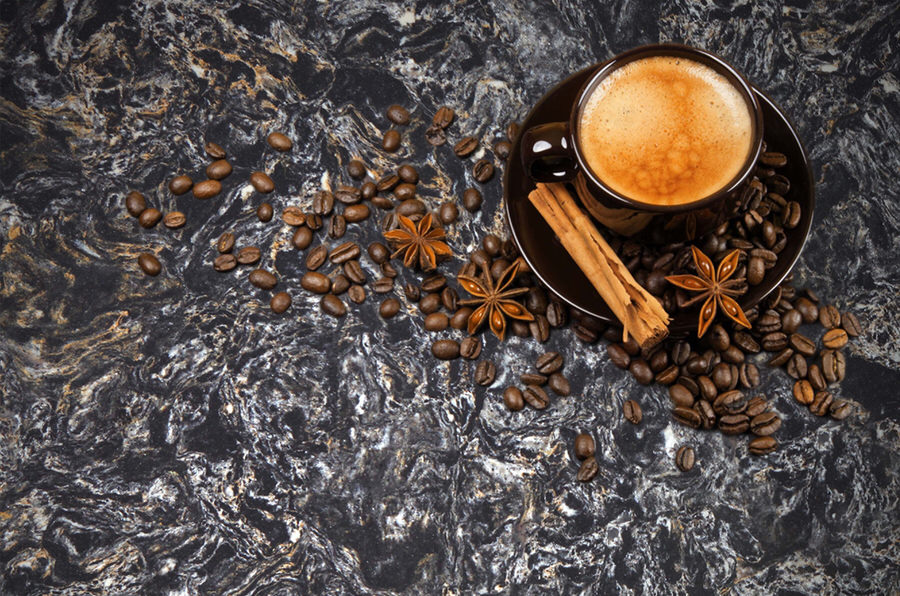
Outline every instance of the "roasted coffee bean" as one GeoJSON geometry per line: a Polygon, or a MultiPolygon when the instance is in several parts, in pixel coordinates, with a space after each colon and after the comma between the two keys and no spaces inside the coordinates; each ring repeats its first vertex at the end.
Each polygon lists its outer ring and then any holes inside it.
{"type": "Polygon", "coordinates": [[[693,448],[689,446],[682,446],[676,451],[675,462],[677,467],[683,472],[688,472],[694,467],[695,461],[695,453],[693,448]]]}
{"type": "Polygon", "coordinates": [[[738,414],[744,412],[746,409],[748,399],[744,393],[738,390],[731,390],[720,394],[715,400],[712,405],[715,413],[721,416],[732,414],[738,414]]]}
{"type": "Polygon", "coordinates": [[[540,286],[536,286],[529,289],[528,293],[525,296],[525,305],[529,312],[533,314],[545,314],[547,309],[548,303],[546,293],[540,286]]]}
{"type": "Polygon", "coordinates": [[[172,229],[176,229],[181,227],[186,224],[186,219],[185,214],[179,211],[174,211],[166,214],[163,219],[163,224],[168,228],[172,229]]]}
{"type": "Polygon", "coordinates": [[[382,148],[386,151],[391,153],[395,152],[400,148],[401,142],[401,135],[396,129],[389,129],[384,134],[382,140],[382,148]]]}
{"type": "Polygon", "coordinates": [[[517,138],[520,131],[520,125],[516,122],[512,122],[508,124],[506,131],[506,135],[507,139],[511,142],[515,142],[517,138]]]}
{"type": "Polygon", "coordinates": [[[728,333],[721,324],[717,324],[710,328],[707,338],[710,346],[716,351],[721,352],[727,349],[730,345],[730,337],[728,333]]]}
{"type": "Polygon", "coordinates": [[[742,434],[748,431],[750,426],[748,417],[744,414],[728,414],[720,417],[718,421],[718,428],[723,434],[730,435],[742,434]]]}
{"type": "Polygon", "coordinates": [[[505,160],[508,158],[512,150],[512,143],[506,140],[500,140],[494,143],[493,149],[498,158],[505,160]]]}
{"type": "Polygon", "coordinates": [[[717,417],[709,401],[703,400],[699,400],[694,403],[693,408],[699,415],[701,422],[701,427],[706,430],[714,428],[716,424],[717,417]]]}
{"type": "Polygon", "coordinates": [[[353,159],[348,162],[347,167],[347,172],[350,177],[356,179],[362,179],[366,177],[367,172],[365,164],[361,160],[357,159],[353,159]]]}
{"type": "Polygon", "coordinates": [[[335,214],[330,218],[328,233],[330,237],[335,239],[342,238],[346,232],[347,222],[343,214],[335,214]]]}
{"type": "Polygon", "coordinates": [[[264,202],[259,205],[256,211],[256,214],[259,220],[264,223],[271,221],[273,214],[273,208],[271,204],[264,202]]]}
{"type": "Polygon", "coordinates": [[[458,305],[458,294],[455,289],[446,286],[441,293],[441,302],[443,307],[450,312],[455,312],[458,305]]]}
{"type": "Polygon", "coordinates": [[[577,458],[583,460],[593,456],[595,452],[595,444],[593,438],[588,434],[584,433],[580,433],[575,437],[574,444],[574,451],[577,458]]]}
{"type": "Polygon", "coordinates": [[[693,375],[698,375],[705,374],[709,366],[709,361],[700,354],[694,354],[684,366],[687,373],[693,375]]]}
{"type": "Polygon", "coordinates": [[[300,282],[302,287],[308,291],[319,294],[327,294],[331,289],[332,281],[326,276],[320,273],[313,271],[307,271],[301,278],[300,282]]]}
{"type": "Polygon", "coordinates": [[[590,482],[597,474],[599,470],[599,467],[595,458],[593,457],[589,457],[583,461],[575,478],[580,482],[590,482]]]}
{"type": "Polygon", "coordinates": [[[405,183],[413,185],[417,184],[419,180],[419,175],[417,170],[411,164],[405,164],[398,167],[397,173],[400,179],[405,183]]]}
{"type": "Polygon", "coordinates": [[[381,242],[374,242],[369,245],[367,251],[370,257],[376,264],[380,264],[388,260],[390,253],[389,249],[381,242]]]}
{"type": "Polygon", "coordinates": [[[719,391],[715,384],[709,376],[701,375],[695,380],[699,391],[698,396],[704,400],[711,402],[713,402],[718,395],[719,391]]]}
{"type": "Polygon", "coordinates": [[[536,315],[533,321],[528,324],[529,330],[532,337],[542,343],[546,342],[548,340],[550,331],[549,323],[544,315],[536,315]]]}
{"type": "Polygon", "coordinates": [[[798,226],[802,217],[802,209],[799,203],[795,201],[788,201],[782,211],[783,226],[787,229],[793,229],[798,226]]]}
{"type": "Polygon", "coordinates": [[[322,218],[318,214],[312,213],[306,213],[306,227],[313,231],[320,230],[323,224],[322,218]]]}
{"type": "Polygon", "coordinates": [[[774,452],[777,448],[777,442],[772,436],[761,436],[750,441],[748,448],[750,453],[756,455],[765,455],[774,452]]]}
{"type": "Polygon", "coordinates": [[[329,260],[334,264],[342,264],[359,257],[361,253],[361,249],[357,243],[352,241],[348,241],[337,246],[331,250],[328,256],[329,260]]]}
{"type": "Polygon", "coordinates": [[[561,369],[564,363],[563,357],[557,352],[547,352],[538,357],[535,364],[536,369],[542,374],[547,375],[551,374],[561,369]]]}
{"type": "Polygon", "coordinates": [[[816,346],[814,341],[803,335],[798,333],[793,333],[789,339],[789,344],[795,351],[804,356],[813,356],[816,352],[816,346]]]}
{"type": "Polygon", "coordinates": [[[423,215],[426,211],[426,206],[421,200],[415,199],[408,199],[402,202],[401,202],[397,209],[397,214],[409,217],[423,215]]]}
{"type": "Polygon", "coordinates": [[[693,406],[694,402],[694,395],[683,385],[677,383],[670,386],[668,390],[669,396],[672,402],[676,407],[689,408],[693,406]]]}
{"type": "Polygon", "coordinates": [[[423,280],[421,286],[422,291],[429,292],[436,292],[442,290],[446,284],[446,277],[441,274],[435,274],[423,280]]]}
{"type": "Polygon", "coordinates": [[[312,231],[306,227],[299,227],[293,234],[291,242],[294,247],[299,250],[304,250],[310,245],[313,237],[312,231]]]}
{"type": "Polygon", "coordinates": [[[755,327],[758,332],[762,334],[774,333],[782,330],[782,318],[776,310],[770,309],[760,316],[755,323],[755,327]]]}
{"type": "Polygon", "coordinates": [[[219,145],[213,142],[207,142],[205,145],[205,151],[208,156],[213,159],[223,159],[226,157],[226,153],[224,149],[219,145]]]}
{"type": "Polygon", "coordinates": [[[454,145],[453,151],[457,157],[462,158],[469,156],[478,148],[479,140],[472,136],[469,136],[462,139],[454,145]]]}
{"type": "Polygon", "coordinates": [[[467,336],[460,344],[460,354],[465,358],[471,360],[477,359],[480,355],[482,351],[482,343],[479,337],[475,336],[467,336]]]}
{"type": "Polygon", "coordinates": [[[356,187],[345,185],[339,185],[333,194],[335,199],[344,204],[349,205],[358,203],[362,198],[362,194],[360,189],[356,187]]]}
{"type": "Polygon", "coordinates": [[[393,104],[386,110],[386,117],[393,123],[399,125],[407,125],[410,120],[410,114],[407,109],[397,104],[393,104]]]}
{"type": "Polygon", "coordinates": [[[746,279],[748,284],[753,285],[758,285],[763,281],[765,274],[765,263],[760,257],[752,257],[748,260],[746,279]]]}
{"type": "Polygon", "coordinates": [[[527,372],[520,375],[520,381],[525,385],[533,385],[542,386],[546,385],[548,381],[548,377],[539,373],[527,372]]]}
{"type": "Polygon", "coordinates": [[[265,194],[270,193],[274,190],[275,186],[273,181],[265,172],[256,171],[251,174],[249,179],[250,183],[257,192],[265,194]]]}
{"type": "Polygon", "coordinates": [[[642,359],[638,358],[632,360],[629,366],[629,371],[638,383],[644,385],[648,385],[653,382],[654,377],[653,373],[648,364],[642,359]]]}
{"type": "Polygon", "coordinates": [[[474,372],[474,381],[481,386],[489,386],[493,384],[496,376],[496,368],[494,362],[487,360],[482,360],[477,365],[474,372]]]}
{"type": "Polygon", "coordinates": [[[387,293],[392,291],[394,286],[394,280],[391,278],[383,277],[376,280],[373,285],[373,289],[375,293],[382,294],[387,293]]]}
{"type": "Polygon", "coordinates": [[[433,146],[443,146],[446,142],[446,132],[439,126],[433,125],[426,129],[425,135],[426,141],[433,146]]]}
{"type": "Polygon", "coordinates": [[[833,395],[827,391],[820,391],[815,394],[812,402],[809,406],[810,411],[817,416],[824,416],[829,413],[829,409],[833,401],[833,395]]]}
{"type": "Polygon", "coordinates": [[[571,392],[571,385],[568,379],[560,372],[556,372],[551,374],[548,380],[548,386],[553,392],[562,397],[569,396],[571,392]]]}
{"type": "Polygon", "coordinates": [[[503,402],[510,411],[521,411],[524,407],[524,397],[522,391],[516,387],[510,386],[505,389],[503,393],[503,402]]]}
{"type": "Polygon", "coordinates": [[[490,269],[490,273],[493,280],[497,281],[510,265],[509,261],[503,258],[492,261],[490,269]]]}
{"type": "MultiPolygon", "coordinates": [[[[311,250],[307,255],[305,262],[306,268],[311,271],[314,271],[323,265],[328,256],[328,245],[322,244],[311,250]]],[[[353,258],[352,256],[347,258],[353,258]]]]}
{"type": "Polygon", "coordinates": [[[800,312],[804,323],[810,323],[815,322],[818,318],[818,308],[814,302],[806,298],[799,298],[795,303],[794,307],[800,312]]]}
{"type": "Polygon", "coordinates": [[[806,378],[808,371],[808,365],[804,356],[799,353],[795,353],[788,362],[785,368],[788,375],[795,379],[799,379],[806,378]]]}
{"type": "Polygon", "coordinates": [[[353,282],[357,284],[364,284],[366,281],[366,276],[358,260],[349,260],[343,263],[343,273],[353,282]]]}
{"type": "Polygon", "coordinates": [[[224,159],[220,159],[209,164],[205,170],[207,178],[214,180],[221,180],[227,177],[232,173],[233,169],[230,163],[224,159]]]}
{"type": "Polygon", "coordinates": [[[524,391],[523,396],[526,402],[535,409],[542,410],[546,408],[549,404],[549,397],[545,391],[540,386],[532,385],[528,385],[524,391]]]}
{"type": "Polygon", "coordinates": [[[790,348],[785,348],[768,361],[768,364],[773,367],[783,366],[789,362],[794,355],[794,350],[790,348]]]}
{"type": "Polygon", "coordinates": [[[599,337],[597,331],[580,323],[574,324],[573,330],[577,338],[582,342],[590,344],[595,343],[599,337]]]}
{"type": "Polygon", "coordinates": [[[686,363],[691,354],[691,348],[689,343],[685,341],[677,341],[671,348],[670,356],[673,363],[680,366],[686,363]]]}
{"type": "Polygon", "coordinates": [[[631,423],[636,425],[640,423],[642,419],[642,410],[639,404],[635,401],[629,399],[624,402],[623,407],[624,418],[631,423]]]}
{"type": "Polygon", "coordinates": [[[393,190],[400,182],[401,180],[398,175],[392,174],[387,174],[380,178],[376,184],[376,189],[380,192],[385,192],[393,190]]]}
{"type": "Polygon", "coordinates": [[[765,335],[761,338],[761,344],[763,349],[769,352],[778,352],[788,347],[788,338],[783,332],[773,332],[765,335]]]}
{"type": "Polygon", "coordinates": [[[475,180],[480,183],[486,183],[494,176],[494,165],[485,159],[480,159],[474,164],[472,172],[475,180]]]}
{"type": "Polygon", "coordinates": [[[821,357],[821,364],[822,372],[826,380],[830,383],[840,382],[844,379],[846,367],[846,362],[843,353],[839,351],[829,349],[822,352],[821,357]]]}
{"type": "Polygon", "coordinates": [[[221,272],[225,272],[233,270],[237,265],[237,259],[231,254],[225,253],[227,254],[221,254],[214,259],[213,266],[214,270],[221,272]]]}
{"type": "Polygon", "coordinates": [[[430,293],[423,296],[419,302],[419,308],[422,313],[427,315],[438,311],[441,306],[440,294],[436,293],[430,293]]]}
{"type": "Polygon", "coordinates": [[[733,333],[732,343],[736,345],[744,352],[748,354],[754,354],[760,351],[760,346],[756,341],[749,333],[741,331],[733,333]]]}
{"type": "Polygon", "coordinates": [[[285,134],[278,132],[272,132],[267,137],[267,141],[270,146],[278,151],[286,152],[292,149],[292,141],[285,134]]]}
{"type": "Polygon", "coordinates": [[[458,358],[460,354],[460,345],[457,341],[450,339],[440,339],[433,342],[431,349],[433,355],[438,358],[444,360],[452,360],[458,358]]]}
{"type": "Polygon", "coordinates": [[[655,381],[663,385],[669,385],[675,382],[679,375],[679,368],[677,365],[673,364],[656,375],[655,381]]]}
{"type": "Polygon", "coordinates": [[[326,190],[321,190],[316,193],[313,198],[312,207],[314,213],[320,216],[327,216],[332,212],[334,204],[334,194],[326,190]]]}
{"type": "Polygon", "coordinates": [[[140,192],[132,190],[125,196],[125,207],[129,214],[134,217],[139,217],[143,211],[147,208],[145,197],[140,192]]]}
{"type": "Polygon", "coordinates": [[[474,309],[467,307],[461,307],[452,316],[450,320],[450,326],[455,329],[461,330],[467,328],[469,318],[474,309]]]}
{"type": "Polygon", "coordinates": [[[699,396],[699,386],[693,377],[683,375],[678,377],[677,382],[683,386],[695,397],[699,396]]]}
{"type": "Polygon", "coordinates": [[[439,312],[434,312],[425,317],[423,325],[426,330],[434,332],[444,331],[448,327],[449,319],[446,314],[439,312]]]}
{"type": "Polygon", "coordinates": [[[621,343],[622,346],[626,351],[629,355],[633,357],[638,355],[641,351],[640,345],[636,341],[633,336],[629,336],[628,340],[621,343]]]}
{"type": "Polygon", "coordinates": [[[352,284],[348,289],[347,293],[350,300],[356,304],[361,304],[365,301],[366,295],[365,289],[362,285],[356,284],[352,284]]]}
{"type": "Polygon", "coordinates": [[[631,358],[621,345],[617,344],[609,344],[607,347],[607,352],[611,360],[618,368],[625,369],[629,367],[631,358]]]}
{"type": "Polygon", "coordinates": [[[856,316],[850,312],[844,312],[841,316],[841,328],[851,337],[858,337],[862,332],[861,324],[856,316]]]}
{"type": "Polygon", "coordinates": [[[419,287],[409,282],[404,285],[404,293],[407,299],[411,302],[418,302],[421,296],[419,287]]]}
{"type": "Polygon", "coordinates": [[[445,129],[451,125],[455,118],[455,113],[453,109],[446,106],[441,106],[433,117],[432,124],[442,129],[445,129]]]}
{"type": "Polygon", "coordinates": [[[458,208],[455,203],[448,201],[441,204],[438,210],[438,218],[443,225],[448,225],[454,223],[458,217],[458,208]]]}
{"type": "Polygon", "coordinates": [[[183,175],[179,175],[170,180],[168,187],[171,192],[176,195],[181,195],[191,190],[193,183],[190,177],[183,175]]]}
{"type": "Polygon", "coordinates": [[[138,263],[141,270],[146,274],[150,276],[157,276],[161,271],[161,263],[155,256],[149,253],[140,253],[138,259],[138,263]]]}
{"type": "Polygon", "coordinates": [[[466,210],[473,213],[478,211],[481,207],[483,200],[482,194],[478,189],[472,188],[468,188],[464,191],[463,198],[463,205],[466,210]]]}
{"type": "Polygon", "coordinates": [[[795,309],[790,309],[781,315],[781,328],[783,332],[790,334],[795,333],[802,323],[803,319],[801,313],[795,309]]]}
{"type": "Polygon", "coordinates": [[[807,380],[803,379],[795,382],[792,389],[792,392],[797,402],[801,403],[803,405],[809,405],[814,400],[814,391],[810,383],[807,380]]]}
{"type": "Polygon", "coordinates": [[[558,328],[565,326],[567,322],[567,307],[561,303],[554,300],[547,307],[545,315],[551,327],[558,328]]]}
{"type": "Polygon", "coordinates": [[[345,303],[339,298],[333,294],[325,294],[320,301],[320,307],[323,312],[333,317],[337,318],[342,317],[346,314],[347,310],[345,303]]]}
{"type": "Polygon", "coordinates": [[[677,407],[672,410],[673,417],[676,421],[686,426],[696,429],[701,427],[702,422],[700,414],[692,408],[677,407]]]}
{"type": "Polygon", "coordinates": [[[348,223],[357,223],[363,221],[369,217],[370,211],[368,205],[364,204],[349,205],[344,209],[343,216],[348,223]]]}
{"type": "Polygon", "coordinates": [[[781,419],[775,412],[763,412],[753,417],[750,422],[750,428],[751,432],[759,436],[767,436],[772,434],[780,428],[782,423],[781,419]]]}
{"type": "Polygon", "coordinates": [[[827,305],[819,308],[818,318],[819,322],[825,329],[830,330],[839,327],[841,323],[841,317],[840,313],[836,307],[832,305],[827,305]]]}
{"type": "Polygon", "coordinates": [[[270,309],[277,314],[282,314],[291,306],[292,300],[290,294],[284,291],[274,294],[270,301],[270,309]]]}
{"type": "Polygon", "coordinates": [[[274,274],[264,269],[254,269],[248,276],[250,283],[259,288],[265,290],[272,290],[277,284],[277,280],[274,274]]]}
{"type": "Polygon", "coordinates": [[[242,265],[250,265],[258,263],[261,258],[261,252],[257,247],[251,246],[240,248],[236,255],[237,262],[242,265]]]}
{"type": "Polygon", "coordinates": [[[848,342],[848,333],[843,329],[838,328],[828,330],[824,335],[822,339],[823,345],[828,349],[837,350],[845,346],[848,342]]]}
{"type": "Polygon", "coordinates": [[[720,363],[712,369],[710,376],[717,388],[721,391],[727,390],[731,386],[733,378],[732,372],[730,366],[725,363],[720,363]]]}
{"type": "Polygon", "coordinates": [[[379,313],[382,318],[389,319],[395,316],[400,311],[400,302],[395,298],[391,297],[384,300],[379,307],[379,313]]]}
{"type": "Polygon", "coordinates": [[[376,197],[377,192],[377,188],[374,182],[370,181],[367,181],[362,184],[360,188],[361,192],[361,198],[364,200],[371,200],[376,197]]]}
{"type": "Polygon", "coordinates": [[[740,366],[739,379],[741,386],[745,388],[753,388],[758,386],[760,382],[760,376],[758,368],[754,363],[745,363],[740,366]]]}
{"type": "Polygon", "coordinates": [[[282,214],[282,221],[286,224],[292,226],[301,226],[305,224],[306,220],[306,216],[300,208],[296,206],[288,206],[283,209],[282,214]]]}
{"type": "Polygon", "coordinates": [[[743,363],[746,358],[744,353],[736,345],[731,345],[720,354],[722,361],[739,365],[743,363]]]}
{"type": "Polygon", "coordinates": [[[768,404],[764,396],[760,395],[752,398],[748,401],[746,409],[744,413],[752,419],[764,412],[768,411],[768,404]]]}
{"type": "Polygon", "coordinates": [[[787,159],[784,154],[776,152],[764,152],[760,155],[759,162],[767,166],[776,167],[784,167],[787,163],[787,159]]]}
{"type": "Polygon", "coordinates": [[[834,399],[829,408],[829,413],[832,418],[836,420],[842,420],[849,416],[852,412],[852,408],[848,402],[844,400],[834,399]]]}
{"type": "Polygon", "coordinates": [[[406,201],[415,197],[416,193],[416,185],[404,182],[396,186],[394,190],[394,194],[397,199],[401,201],[406,201]]]}
{"type": "Polygon", "coordinates": [[[648,363],[652,371],[655,373],[659,372],[664,369],[669,365],[669,353],[662,349],[659,349],[650,356],[648,363]]]}
{"type": "Polygon", "coordinates": [[[808,371],[806,377],[815,391],[823,391],[827,386],[827,382],[818,364],[810,364],[808,367],[808,371]]]}
{"type": "Polygon", "coordinates": [[[138,219],[140,224],[143,228],[148,229],[155,227],[162,218],[162,214],[158,209],[152,208],[146,208],[140,215],[138,219]]]}
{"type": "MultiPolygon", "coordinates": [[[[331,292],[336,295],[340,295],[348,291],[351,286],[350,280],[341,273],[333,274],[331,281],[331,292]]],[[[362,299],[364,299],[365,295],[363,292],[362,299]]]]}

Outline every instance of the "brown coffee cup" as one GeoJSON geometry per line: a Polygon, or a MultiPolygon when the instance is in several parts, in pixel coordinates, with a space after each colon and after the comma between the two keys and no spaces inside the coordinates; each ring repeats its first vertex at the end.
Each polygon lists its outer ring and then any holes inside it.
{"type": "Polygon", "coordinates": [[[761,106],[749,82],[727,62],[707,51],[679,44],[656,44],[631,49],[600,64],[579,91],[568,121],[538,125],[523,132],[521,139],[522,160],[526,173],[537,182],[570,182],[586,210],[604,226],[623,235],[654,243],[693,240],[722,223],[739,209],[763,145],[763,116],[761,106]],[[624,145],[606,142],[628,131],[624,145]],[[597,172],[606,160],[611,164],[602,178],[597,172]],[[709,122],[696,120],[709,115],[716,117],[709,122]],[[624,131],[612,130],[621,123],[624,131]],[[604,107],[603,100],[616,109],[604,107]]]}

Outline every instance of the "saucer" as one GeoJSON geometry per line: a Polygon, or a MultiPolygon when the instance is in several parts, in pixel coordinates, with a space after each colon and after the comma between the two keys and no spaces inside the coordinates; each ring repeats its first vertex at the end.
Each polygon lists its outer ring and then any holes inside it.
{"type": "MultiPolygon", "coordinates": [[[[608,306],[554,235],[552,230],[527,198],[536,185],[525,173],[521,161],[520,145],[517,139],[508,158],[503,181],[504,198],[507,218],[513,239],[522,255],[541,282],[566,303],[604,322],[612,322],[616,320],[608,306]]],[[[739,301],[744,311],[752,308],[781,283],[788,274],[798,258],[809,234],[815,201],[812,169],[805,150],[795,128],[777,105],[764,92],[752,87],[763,107],[766,148],[786,154],[788,165],[777,170],[791,181],[791,188],[786,199],[798,201],[802,209],[801,221],[793,230],[784,230],[787,240],[775,266],[767,271],[762,282],[749,288],[739,301]]],[[[521,131],[540,124],[567,120],[581,87],[594,69],[587,68],[565,79],[540,99],[521,124],[521,131]]],[[[697,309],[676,314],[668,327],[672,335],[686,335],[697,327],[697,309]]]]}

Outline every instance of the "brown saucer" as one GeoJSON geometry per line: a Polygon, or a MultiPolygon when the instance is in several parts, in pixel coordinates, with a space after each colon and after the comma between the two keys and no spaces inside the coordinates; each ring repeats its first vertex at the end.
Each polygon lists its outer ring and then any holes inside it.
{"type": "MultiPolygon", "coordinates": [[[[610,322],[615,318],[606,304],[556,238],[550,228],[526,197],[535,185],[523,170],[519,145],[517,139],[508,158],[503,181],[506,212],[513,240],[537,277],[553,292],[570,305],[603,321],[610,322]]],[[[780,170],[791,182],[791,188],[786,199],[798,201],[802,208],[802,219],[794,230],[785,230],[787,243],[774,267],[768,270],[762,282],[750,288],[740,301],[742,307],[746,310],[754,306],[782,282],[792,268],[801,252],[809,233],[815,200],[812,170],[805,150],[791,122],[768,96],[754,87],[763,109],[766,142],[769,150],[784,152],[788,159],[788,165],[780,170]]],[[[542,97],[522,123],[521,131],[539,124],[566,120],[580,88],[594,69],[588,68],[567,78],[542,97]]],[[[672,335],[684,335],[696,329],[698,314],[693,310],[677,314],[670,325],[672,335]]]]}

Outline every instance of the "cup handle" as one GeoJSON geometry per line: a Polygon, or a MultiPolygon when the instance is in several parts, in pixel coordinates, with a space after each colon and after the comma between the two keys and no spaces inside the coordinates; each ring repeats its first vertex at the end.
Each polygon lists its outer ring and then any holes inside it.
{"type": "Polygon", "coordinates": [[[578,169],[568,123],[564,122],[554,122],[535,126],[523,132],[521,140],[522,163],[527,174],[536,182],[564,182],[574,178],[578,169]]]}

